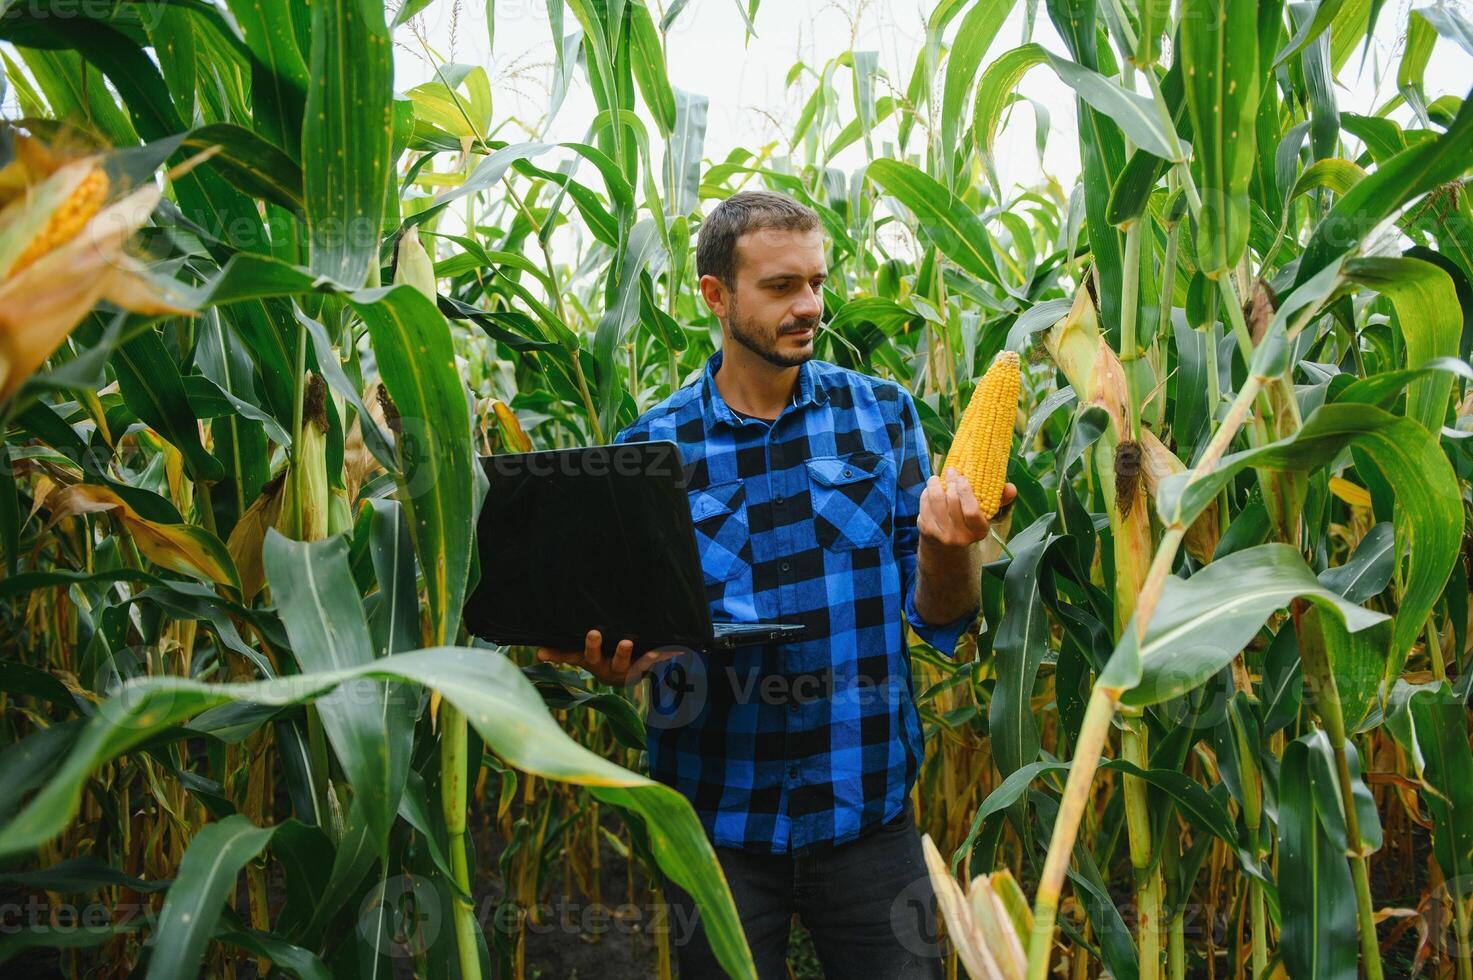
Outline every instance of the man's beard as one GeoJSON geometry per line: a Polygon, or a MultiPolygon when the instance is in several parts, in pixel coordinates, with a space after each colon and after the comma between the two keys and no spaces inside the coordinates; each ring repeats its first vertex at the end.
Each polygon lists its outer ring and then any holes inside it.
{"type": "Polygon", "coordinates": [[[777,367],[787,368],[800,366],[813,357],[812,346],[806,352],[792,355],[780,352],[776,346],[777,337],[785,332],[812,328],[815,338],[822,319],[818,318],[805,318],[788,321],[779,327],[776,335],[772,337],[764,336],[761,331],[751,328],[742,320],[734,303],[732,303],[728,319],[728,325],[733,339],[752,352],[777,367]]]}

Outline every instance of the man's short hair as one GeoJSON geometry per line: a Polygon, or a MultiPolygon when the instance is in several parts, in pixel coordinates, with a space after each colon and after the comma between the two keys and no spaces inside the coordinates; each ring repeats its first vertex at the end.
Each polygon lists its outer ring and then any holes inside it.
{"type": "Polygon", "coordinates": [[[742,235],[757,229],[772,229],[804,232],[820,227],[820,219],[815,211],[786,195],[769,191],[744,191],[723,200],[702,221],[699,232],[696,259],[698,276],[713,275],[729,287],[734,289],[737,267],[736,244],[742,235]]]}

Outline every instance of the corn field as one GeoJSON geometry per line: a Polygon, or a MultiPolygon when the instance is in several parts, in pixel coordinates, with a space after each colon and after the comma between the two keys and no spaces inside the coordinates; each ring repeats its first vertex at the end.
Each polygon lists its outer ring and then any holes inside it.
{"type": "MultiPolygon", "coordinates": [[[[707,98],[671,84],[666,55],[682,20],[704,15],[684,0],[546,0],[554,60],[549,105],[535,118],[510,115],[493,66],[451,61],[415,32],[429,0],[0,0],[6,114],[0,141],[0,951],[8,976],[547,977],[539,935],[673,976],[657,872],[696,896],[719,958],[733,977],[756,977],[725,878],[686,798],[642,774],[646,697],[468,636],[460,613],[479,575],[473,531],[485,486],[478,455],[605,443],[639,414],[698,376],[721,334],[696,289],[693,248],[703,212],[738,189],[778,189],[819,212],[830,263],[817,357],[901,383],[914,393],[934,462],[943,461],[967,398],[999,351],[1022,356],[1023,386],[1007,478],[1018,487],[1002,556],[982,569],[983,620],[951,659],[914,638],[910,652],[927,751],[913,799],[932,862],[949,977],[1473,978],[1473,616],[1473,93],[1430,90],[1427,66],[1473,42],[1467,8],[1360,0],[943,0],[927,7],[923,50],[898,77],[872,50],[837,50],[785,80],[803,108],[780,139],[711,157],[707,98]],[[1001,180],[999,134],[1031,111],[1020,90],[1035,72],[1069,87],[1078,136],[1079,182],[1001,180]],[[1396,96],[1379,105],[1348,104],[1344,79],[1390,31],[1396,96]],[[557,928],[548,904],[572,895],[587,909],[642,909],[637,942],[611,930],[557,928]],[[593,95],[581,141],[543,141],[571,88],[593,95]],[[395,75],[400,46],[430,63],[432,80],[408,85],[395,75]]],[[[783,29],[783,4],[736,0],[750,32],[783,29]]]]}

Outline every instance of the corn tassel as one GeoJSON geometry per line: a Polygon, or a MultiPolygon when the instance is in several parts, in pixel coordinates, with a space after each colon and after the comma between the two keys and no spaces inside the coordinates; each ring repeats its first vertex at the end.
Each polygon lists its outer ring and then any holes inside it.
{"type": "Polygon", "coordinates": [[[1015,427],[1020,386],[1020,362],[1017,353],[1006,350],[998,356],[977,386],[966,407],[943,469],[953,468],[969,482],[983,515],[990,519],[999,511],[1006,478],[1006,470],[1015,427]]]}

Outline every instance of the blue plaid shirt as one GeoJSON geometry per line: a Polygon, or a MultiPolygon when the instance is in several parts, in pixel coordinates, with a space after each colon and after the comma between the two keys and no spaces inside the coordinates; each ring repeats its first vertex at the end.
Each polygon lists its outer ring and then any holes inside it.
{"type": "Polygon", "coordinates": [[[978,610],[948,624],[927,625],[915,609],[919,501],[931,469],[913,397],[902,386],[818,361],[804,363],[794,400],[773,423],[737,416],[722,398],[713,380],[722,355],[715,353],[701,378],[680,389],[619,433],[616,442],[670,440],[679,445],[713,620],[794,622],[808,627],[801,641],[679,655],[654,669],[646,740],[651,774],[688,797],[716,845],[782,853],[820,843],[842,843],[901,813],[925,750],[901,616],[930,644],[949,655],[978,610]]]}

